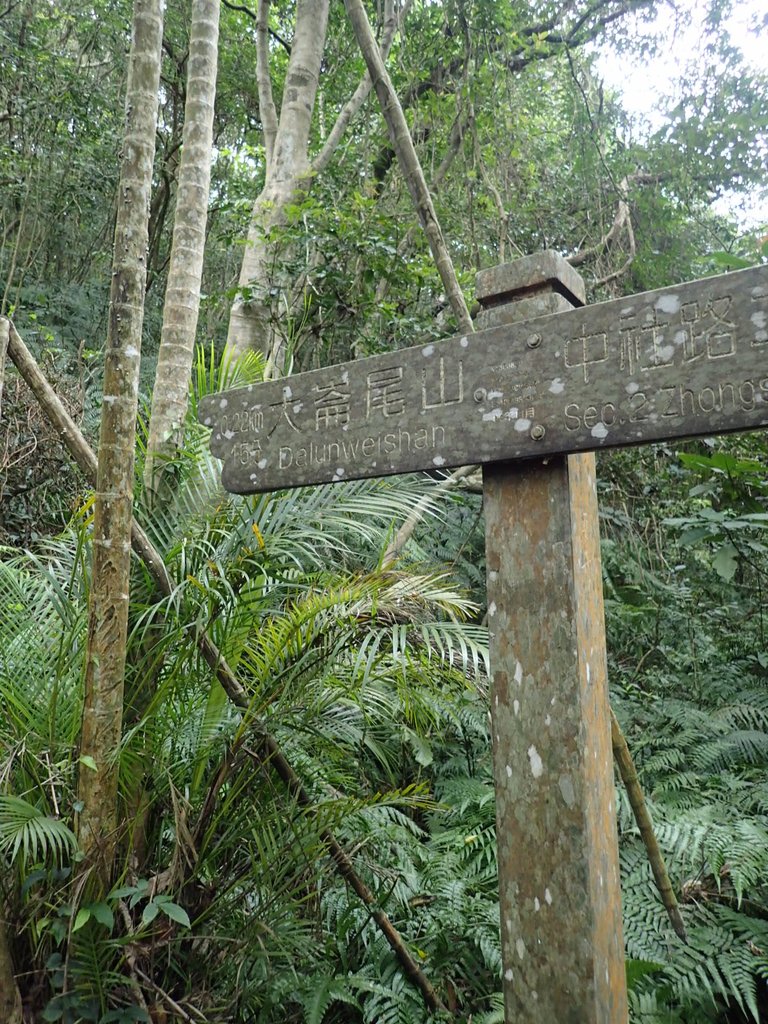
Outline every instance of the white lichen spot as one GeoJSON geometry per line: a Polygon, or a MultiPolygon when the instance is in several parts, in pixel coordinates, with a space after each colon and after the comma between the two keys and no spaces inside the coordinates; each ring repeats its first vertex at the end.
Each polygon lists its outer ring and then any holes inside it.
{"type": "Polygon", "coordinates": [[[516,940],[515,946],[519,960],[523,960],[525,955],[526,949],[524,941],[521,937],[516,940]]]}
{"type": "Polygon", "coordinates": [[[520,701],[516,699],[513,702],[513,710],[516,717],[518,717],[520,712],[520,701]]]}
{"type": "Polygon", "coordinates": [[[446,461],[444,457],[440,455],[433,457],[432,461],[435,466],[440,467],[444,465],[446,461]]]}
{"type": "Polygon", "coordinates": [[[488,609],[488,613],[489,617],[493,617],[495,615],[497,608],[495,601],[492,601],[488,609]]]}
{"type": "Polygon", "coordinates": [[[668,345],[660,347],[659,355],[663,363],[671,362],[674,357],[675,350],[673,345],[668,345]]]}
{"type": "Polygon", "coordinates": [[[599,873],[598,876],[599,886],[602,888],[604,884],[604,879],[602,873],[599,873]]]}
{"type": "Polygon", "coordinates": [[[345,469],[342,467],[337,467],[337,468],[332,478],[332,482],[338,482],[344,477],[345,473],[345,469]]]}
{"type": "Polygon", "coordinates": [[[502,416],[502,409],[497,407],[492,410],[488,412],[483,414],[482,419],[487,422],[493,422],[497,420],[502,416]]]}
{"type": "Polygon", "coordinates": [[[498,572],[494,570],[492,570],[488,573],[488,577],[489,581],[494,582],[498,579],[498,572]]]}
{"type": "Polygon", "coordinates": [[[540,778],[543,773],[543,762],[535,746],[531,745],[527,751],[531,767],[531,771],[535,779],[536,778],[540,778]]]}
{"type": "Polygon", "coordinates": [[[506,765],[505,768],[506,773],[508,778],[511,778],[513,773],[510,765],[506,765]]]}
{"type": "Polygon", "coordinates": [[[684,331],[677,331],[674,336],[674,343],[678,346],[684,345],[687,339],[687,333],[684,331]]]}
{"type": "Polygon", "coordinates": [[[210,417],[206,417],[203,421],[203,425],[210,427],[212,422],[210,417]]]}
{"type": "Polygon", "coordinates": [[[553,902],[553,899],[549,888],[545,888],[544,895],[544,899],[548,906],[551,906],[553,902]]]}
{"type": "Polygon", "coordinates": [[[283,394],[286,399],[292,399],[292,389],[289,385],[285,385],[282,390],[283,390],[283,394]]]}
{"type": "Polygon", "coordinates": [[[606,967],[605,972],[605,980],[606,984],[610,984],[610,978],[609,971],[606,967]]]}
{"type": "Polygon", "coordinates": [[[628,383],[625,387],[625,391],[630,395],[637,393],[640,389],[640,385],[636,382],[633,381],[628,383]]]}
{"type": "Polygon", "coordinates": [[[554,378],[550,384],[549,391],[553,394],[558,395],[562,393],[565,389],[565,385],[560,378],[554,378]]]}
{"type": "Polygon", "coordinates": [[[512,982],[514,976],[513,973],[512,969],[508,968],[505,972],[504,976],[507,982],[512,982]]]}
{"type": "Polygon", "coordinates": [[[679,296],[676,294],[668,294],[660,297],[656,302],[655,307],[658,311],[672,315],[676,314],[679,310],[681,305],[679,296]]]}
{"type": "Polygon", "coordinates": [[[521,432],[525,432],[529,430],[531,425],[531,420],[526,418],[519,418],[515,423],[514,427],[515,431],[521,432]]]}
{"type": "Polygon", "coordinates": [[[263,458],[257,463],[259,469],[265,469],[267,465],[267,459],[263,458]]]}
{"type": "Polygon", "coordinates": [[[125,355],[130,358],[134,358],[140,356],[139,350],[133,345],[128,345],[125,350],[125,355]]]}
{"type": "MultiPolygon", "coordinates": [[[[538,995],[537,991],[533,990],[531,992],[531,996],[534,1002],[538,1000],[538,995]]],[[[541,941],[542,940],[539,940],[539,945],[541,941]]]]}
{"type": "Polygon", "coordinates": [[[576,799],[573,783],[569,775],[561,775],[558,781],[559,788],[564,801],[570,809],[575,805],[576,799]]]}
{"type": "Polygon", "coordinates": [[[608,430],[606,426],[603,422],[598,422],[591,430],[591,435],[596,438],[603,439],[608,436],[608,430]]]}
{"type": "Polygon", "coordinates": [[[228,399],[224,398],[222,398],[219,403],[219,407],[223,410],[227,408],[228,404],[228,399]]]}
{"type": "Polygon", "coordinates": [[[551,717],[548,713],[545,717],[545,724],[548,728],[551,724],[551,717]]]}
{"type": "Polygon", "coordinates": [[[228,440],[230,440],[235,436],[235,432],[230,430],[225,430],[223,434],[224,437],[228,440]]]}
{"type": "Polygon", "coordinates": [[[534,897],[534,908],[535,912],[539,912],[540,910],[541,905],[539,900],[538,897],[534,897]]]}
{"type": "Polygon", "coordinates": [[[500,391],[489,391],[486,396],[488,400],[503,399],[504,393],[500,391]]]}
{"type": "Polygon", "coordinates": [[[428,358],[433,354],[434,350],[434,344],[429,344],[422,349],[422,355],[428,358]]]}
{"type": "Polygon", "coordinates": [[[589,662],[587,662],[586,667],[586,680],[588,684],[590,682],[591,674],[589,662]]]}
{"type": "Polygon", "coordinates": [[[514,680],[517,685],[520,686],[522,682],[523,674],[522,664],[517,660],[514,675],[514,680]]]}
{"type": "Polygon", "coordinates": [[[460,346],[463,348],[467,348],[469,343],[468,337],[464,336],[460,339],[460,346]]]}

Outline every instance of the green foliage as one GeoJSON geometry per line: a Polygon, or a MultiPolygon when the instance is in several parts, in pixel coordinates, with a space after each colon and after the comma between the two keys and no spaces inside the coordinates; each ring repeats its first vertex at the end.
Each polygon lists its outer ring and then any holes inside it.
{"type": "Polygon", "coordinates": [[[620,806],[625,935],[629,957],[656,966],[632,977],[631,1000],[634,1019],[639,1021],[762,1020],[764,1012],[768,858],[768,703],[764,688],[761,576],[765,573],[764,514],[766,490],[761,470],[762,438],[698,445],[675,457],[663,448],[641,457],[616,456],[609,461],[616,490],[602,504],[609,535],[606,548],[607,606],[613,656],[614,704],[627,733],[685,920],[690,942],[684,947],[675,937],[653,889],[648,865],[627,805],[620,806]],[[734,548],[734,569],[716,556],[728,544],[734,548]],[[631,466],[631,483],[620,474],[631,466]]]}

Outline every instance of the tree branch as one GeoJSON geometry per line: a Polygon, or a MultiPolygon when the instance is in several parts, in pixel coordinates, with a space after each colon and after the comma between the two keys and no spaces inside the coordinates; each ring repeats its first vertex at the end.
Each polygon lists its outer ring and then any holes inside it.
{"type": "Polygon", "coordinates": [[[474,330],[469,312],[458,281],[410,134],[402,108],[380,55],[371,30],[362,0],[345,0],[346,9],[373,82],[390,135],[390,139],[429,243],[440,277],[457,320],[459,330],[468,334],[474,330]]]}
{"type": "MultiPolygon", "coordinates": [[[[352,96],[341,110],[321,150],[312,163],[312,174],[318,174],[326,168],[350,123],[362,107],[372,88],[371,74],[366,72],[352,96]]],[[[395,14],[393,0],[386,0],[384,13],[382,37],[379,48],[382,60],[386,60],[391,48],[398,25],[398,20],[395,14]]],[[[401,21],[405,18],[414,0],[405,0],[400,15],[401,21]]]]}
{"type": "MultiPolygon", "coordinates": [[[[386,549],[381,561],[381,569],[390,568],[412,535],[416,527],[423,518],[427,508],[433,499],[431,493],[422,497],[409,514],[386,549]]],[[[435,489],[437,493],[442,493],[453,488],[462,480],[474,472],[478,468],[475,466],[464,466],[458,468],[440,482],[435,489]]]]}
{"type": "Polygon", "coordinates": [[[655,833],[643,792],[624,734],[614,712],[610,708],[613,753],[635,817],[661,898],[675,932],[683,941],[687,943],[687,934],[677,901],[655,833]]]}
{"type": "Polygon", "coordinates": [[[269,38],[268,29],[270,0],[258,0],[258,7],[256,31],[257,83],[259,102],[259,113],[262,120],[267,172],[268,174],[272,164],[275,140],[278,129],[278,118],[273,95],[271,79],[269,71],[269,38]]]}

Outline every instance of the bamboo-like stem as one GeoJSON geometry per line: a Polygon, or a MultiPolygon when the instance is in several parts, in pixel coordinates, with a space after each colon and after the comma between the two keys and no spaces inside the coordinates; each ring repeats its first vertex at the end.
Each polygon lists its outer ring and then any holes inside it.
{"type": "Polygon", "coordinates": [[[0,320],[0,419],[2,416],[2,400],[4,380],[6,355],[9,337],[9,324],[7,320],[0,320]]]}
{"type": "Polygon", "coordinates": [[[362,0],[345,0],[346,9],[380,103],[381,109],[388,128],[390,139],[430,246],[443,286],[456,318],[459,331],[469,333],[475,330],[436,214],[432,200],[410,133],[402,107],[391,81],[369,23],[362,0]]]}
{"type": "Polygon", "coordinates": [[[648,857],[660,896],[674,930],[683,941],[687,943],[687,934],[677,901],[656,836],[636,769],[623,732],[615,714],[611,708],[612,745],[614,756],[632,808],[648,857]]]}
{"type": "MultiPolygon", "coordinates": [[[[252,742],[249,752],[265,771],[272,767],[299,806],[311,811],[312,800],[302,781],[284,755],[277,741],[262,722],[250,714],[248,693],[208,634],[203,631],[197,638],[198,649],[232,702],[244,712],[251,730],[252,742]]],[[[97,460],[84,437],[61,403],[12,323],[5,321],[9,326],[9,355],[20,373],[32,390],[49,420],[61,433],[62,439],[80,468],[93,484],[95,477],[97,460]]],[[[445,1011],[445,1007],[429,980],[413,958],[398,932],[384,911],[376,906],[375,898],[355,870],[350,859],[329,829],[322,829],[320,834],[339,873],[371,911],[373,917],[396,956],[405,974],[418,989],[428,1008],[434,1011],[445,1011]]],[[[134,519],[132,525],[132,548],[145,563],[159,591],[166,597],[173,593],[173,584],[160,554],[154,547],[144,531],[134,519]]]]}

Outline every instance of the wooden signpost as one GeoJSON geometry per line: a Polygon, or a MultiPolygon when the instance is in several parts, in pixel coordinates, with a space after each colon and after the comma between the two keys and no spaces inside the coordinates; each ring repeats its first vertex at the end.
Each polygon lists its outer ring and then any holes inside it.
{"type": "Polygon", "coordinates": [[[478,275],[479,332],[207,397],[200,402],[199,420],[212,428],[211,450],[222,459],[224,487],[239,494],[478,463],[483,465],[490,647],[493,682],[491,694],[506,1019],[536,1023],[621,1024],[627,1017],[594,462],[595,449],[768,426],[768,270],[757,268],[582,308],[584,285],[560,256],[546,252],[478,275]]]}

